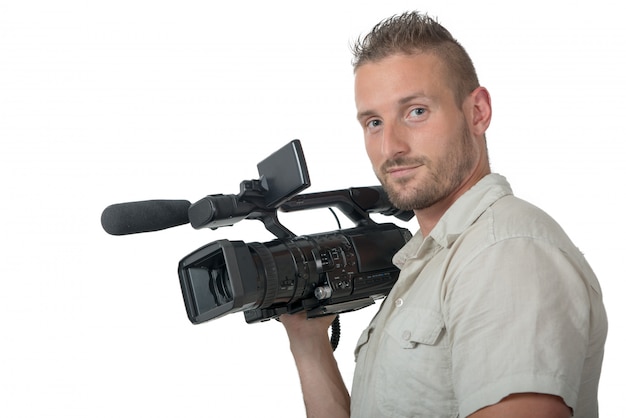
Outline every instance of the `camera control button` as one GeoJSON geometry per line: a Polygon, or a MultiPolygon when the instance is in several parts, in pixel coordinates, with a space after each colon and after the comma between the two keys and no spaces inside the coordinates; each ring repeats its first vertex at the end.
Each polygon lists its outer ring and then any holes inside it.
{"type": "Polygon", "coordinates": [[[329,299],[332,295],[332,290],[330,286],[320,286],[314,289],[314,295],[318,300],[322,300],[329,299]]]}

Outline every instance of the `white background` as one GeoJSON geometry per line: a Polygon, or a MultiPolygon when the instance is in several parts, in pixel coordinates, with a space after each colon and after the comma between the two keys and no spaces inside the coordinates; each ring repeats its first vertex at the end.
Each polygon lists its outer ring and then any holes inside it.
{"type": "MultiPolygon", "coordinates": [[[[600,390],[601,412],[604,417],[619,416],[624,394],[624,244],[624,142],[626,43],[623,16],[614,2],[365,1],[304,2],[210,1],[52,1],[0,1],[0,241],[0,417],[176,417],[180,416],[295,417],[304,415],[298,380],[282,327],[278,322],[248,325],[240,313],[195,327],[187,321],[176,272],[178,261],[192,250],[217,239],[268,242],[272,237],[257,221],[245,221],[229,229],[195,231],[189,225],[151,234],[109,237],[100,226],[100,212],[111,203],[158,198],[197,200],[211,193],[238,193],[241,180],[257,178],[256,163],[294,138],[301,138],[312,181],[311,192],[377,184],[363,150],[353,102],[350,42],[386,16],[417,8],[437,17],[461,41],[475,61],[481,82],[492,94],[494,113],[488,136],[492,168],[508,177],[517,195],[552,213],[587,256],[603,286],[611,326],[600,390]]],[[[352,347],[375,308],[342,316],[344,335],[336,355],[348,385],[352,382],[352,347]]],[[[313,214],[294,218],[296,234],[327,231],[336,228],[332,216],[313,214]]]]}

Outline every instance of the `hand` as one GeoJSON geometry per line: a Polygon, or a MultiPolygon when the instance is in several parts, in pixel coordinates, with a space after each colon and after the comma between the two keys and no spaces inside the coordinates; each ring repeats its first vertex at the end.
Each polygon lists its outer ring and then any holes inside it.
{"type": "Polygon", "coordinates": [[[328,331],[336,315],[323,316],[318,318],[308,319],[305,312],[300,312],[296,314],[285,314],[280,316],[279,320],[283,323],[289,338],[291,351],[295,360],[301,382],[307,415],[307,417],[334,417],[348,418],[350,414],[350,397],[342,378],[333,353],[328,331]]]}
{"type": "Polygon", "coordinates": [[[308,319],[305,311],[294,314],[282,314],[279,319],[286,329],[292,350],[295,354],[294,350],[297,352],[307,348],[311,348],[321,343],[330,345],[328,330],[337,315],[330,315],[308,319]]]}
{"type": "Polygon", "coordinates": [[[336,317],[336,315],[330,315],[309,319],[307,317],[306,312],[302,311],[295,314],[284,314],[279,317],[280,322],[284,325],[289,335],[290,334],[316,334],[321,331],[326,332],[336,317]]]}

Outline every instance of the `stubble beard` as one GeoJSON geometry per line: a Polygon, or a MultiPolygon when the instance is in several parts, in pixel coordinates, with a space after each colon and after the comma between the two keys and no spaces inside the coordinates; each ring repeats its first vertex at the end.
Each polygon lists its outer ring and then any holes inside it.
{"type": "Polygon", "coordinates": [[[402,157],[385,162],[380,170],[376,173],[391,203],[400,210],[420,210],[429,208],[452,194],[464,181],[469,174],[475,162],[475,155],[471,144],[472,140],[466,125],[461,138],[462,144],[449,153],[446,159],[435,162],[425,157],[418,157],[414,158],[402,157]],[[409,177],[398,179],[390,179],[385,173],[388,168],[396,166],[416,166],[421,165],[420,169],[426,170],[426,178],[418,184],[412,184],[414,177],[409,177]]]}

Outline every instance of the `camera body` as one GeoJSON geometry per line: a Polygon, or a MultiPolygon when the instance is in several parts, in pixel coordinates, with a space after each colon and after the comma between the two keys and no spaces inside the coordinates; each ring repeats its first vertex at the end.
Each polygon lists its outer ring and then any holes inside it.
{"type": "Polygon", "coordinates": [[[179,265],[179,275],[188,317],[194,324],[217,318],[232,312],[244,311],[246,322],[251,323],[278,317],[282,314],[305,310],[309,317],[351,311],[373,304],[375,299],[386,296],[398,277],[399,271],[391,262],[391,258],[410,238],[410,232],[393,224],[382,224],[357,227],[345,230],[286,239],[277,239],[267,243],[250,243],[222,240],[214,242],[197,250],[183,259],[179,265]]]}
{"type": "Polygon", "coordinates": [[[231,225],[243,219],[258,219],[277,239],[265,243],[219,240],[202,247],[183,258],[179,263],[178,272],[187,314],[191,322],[196,324],[215,319],[234,312],[243,312],[249,324],[304,310],[311,317],[352,311],[373,304],[375,299],[385,297],[399,276],[399,269],[391,263],[392,256],[412,237],[409,231],[392,223],[377,224],[370,218],[369,213],[393,215],[407,222],[414,213],[401,211],[390,205],[381,186],[356,188],[309,194],[297,194],[310,185],[308,174],[300,142],[294,140],[258,164],[260,180],[242,181],[239,195],[210,195],[190,206],[188,211],[190,222],[194,228],[216,228],[231,225]],[[355,224],[353,228],[297,237],[277,220],[277,210],[285,212],[335,206],[355,224]]]}

